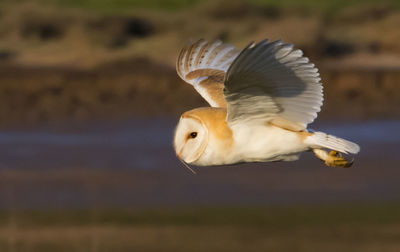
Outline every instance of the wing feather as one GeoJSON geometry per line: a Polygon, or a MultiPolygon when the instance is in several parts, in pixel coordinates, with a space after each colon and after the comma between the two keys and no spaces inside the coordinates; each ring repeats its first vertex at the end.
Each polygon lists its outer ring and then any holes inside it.
{"type": "Polygon", "coordinates": [[[265,40],[257,44],[250,43],[235,59],[227,71],[225,78],[225,90],[224,92],[227,103],[228,115],[227,121],[232,124],[237,122],[254,121],[258,121],[262,123],[269,122],[298,130],[302,130],[315,119],[319,111],[323,101],[323,90],[318,71],[314,64],[310,63],[308,58],[304,57],[302,51],[297,49],[293,50],[293,45],[284,43],[280,40],[272,42],[265,40]]]}
{"type": "Polygon", "coordinates": [[[194,87],[209,104],[214,107],[227,107],[228,111],[227,121],[231,124],[238,122],[257,121],[263,123],[268,122],[286,128],[294,130],[302,130],[316,118],[323,101],[323,90],[318,70],[299,49],[293,49],[293,45],[284,43],[280,40],[272,42],[265,40],[257,44],[253,42],[241,51],[233,46],[217,41],[210,43],[203,39],[187,44],[181,51],[177,60],[177,71],[179,76],[194,87]]]}
{"type": "Polygon", "coordinates": [[[207,42],[203,38],[193,43],[186,45],[181,51],[178,57],[176,65],[177,73],[183,80],[192,85],[209,104],[214,107],[226,107],[226,103],[224,98],[223,91],[224,86],[223,83],[226,72],[229,67],[240,51],[240,50],[229,44],[224,44],[220,41],[216,41],[212,43],[207,42]]]}

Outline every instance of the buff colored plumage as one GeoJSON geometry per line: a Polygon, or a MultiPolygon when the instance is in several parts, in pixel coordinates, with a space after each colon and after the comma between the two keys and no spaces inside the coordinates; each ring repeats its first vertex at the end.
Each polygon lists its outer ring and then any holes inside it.
{"type": "Polygon", "coordinates": [[[245,162],[290,161],[298,159],[302,152],[311,150],[329,166],[348,167],[352,164],[342,157],[341,153],[359,153],[359,145],[321,132],[310,133],[306,126],[315,119],[323,102],[322,86],[317,68],[303,55],[301,50],[295,50],[292,45],[279,41],[271,42],[265,40],[257,44],[251,43],[241,51],[231,45],[218,41],[210,43],[202,39],[184,47],[179,55],[177,62],[177,71],[179,76],[194,87],[211,106],[188,111],[182,115],[175,132],[174,145],[178,157],[185,162],[201,166],[231,164],[245,162]],[[332,149],[329,153],[324,149],[332,149]]]}

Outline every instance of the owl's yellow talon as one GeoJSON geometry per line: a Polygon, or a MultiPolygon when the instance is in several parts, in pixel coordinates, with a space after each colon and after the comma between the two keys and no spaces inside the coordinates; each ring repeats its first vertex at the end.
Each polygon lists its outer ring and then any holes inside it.
{"type": "Polygon", "coordinates": [[[325,164],[328,166],[333,167],[337,167],[348,168],[352,166],[353,162],[353,160],[349,161],[342,157],[342,156],[339,152],[335,151],[332,150],[328,155],[327,159],[325,160],[325,164]]]}
{"type": "Polygon", "coordinates": [[[344,158],[340,152],[336,151],[333,150],[328,153],[326,150],[322,149],[313,149],[313,150],[317,157],[324,161],[327,166],[334,167],[338,167],[347,168],[351,166],[352,165],[354,160],[349,161],[344,158]]]}
{"type": "Polygon", "coordinates": [[[336,151],[332,150],[329,152],[329,156],[334,156],[336,157],[340,156],[340,153],[336,151]]]}

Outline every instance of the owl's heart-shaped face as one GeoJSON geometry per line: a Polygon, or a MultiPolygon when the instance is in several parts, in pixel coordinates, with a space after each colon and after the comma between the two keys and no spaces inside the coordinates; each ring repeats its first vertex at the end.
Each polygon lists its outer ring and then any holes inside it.
{"type": "Polygon", "coordinates": [[[186,117],[181,117],[175,132],[174,145],[177,156],[181,159],[187,163],[192,163],[199,159],[204,152],[208,143],[208,131],[204,124],[200,120],[196,118],[186,117]]]}

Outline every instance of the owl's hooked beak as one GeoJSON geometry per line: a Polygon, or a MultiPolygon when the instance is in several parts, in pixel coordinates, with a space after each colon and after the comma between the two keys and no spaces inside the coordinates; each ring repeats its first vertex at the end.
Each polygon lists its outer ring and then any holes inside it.
{"type": "Polygon", "coordinates": [[[177,157],[181,160],[183,161],[182,155],[183,149],[183,148],[178,152],[176,152],[177,157]]]}

